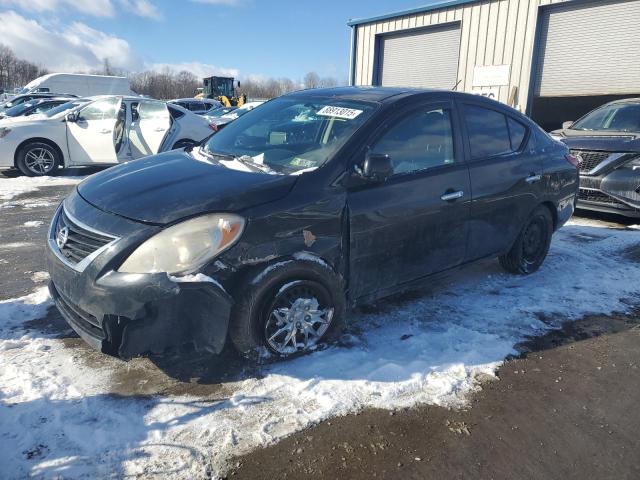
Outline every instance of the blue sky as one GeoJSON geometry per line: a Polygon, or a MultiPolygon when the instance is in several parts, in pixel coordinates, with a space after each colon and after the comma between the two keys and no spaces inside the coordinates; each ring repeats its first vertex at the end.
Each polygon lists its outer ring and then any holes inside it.
{"type": "Polygon", "coordinates": [[[111,63],[129,70],[169,67],[190,69],[197,74],[230,73],[241,77],[254,76],[288,77],[299,80],[307,71],[316,71],[322,76],[332,76],[343,82],[348,77],[349,29],[346,24],[349,19],[365,17],[437,2],[425,0],[348,0],[299,1],[291,0],[0,0],[0,43],[7,44],[23,57],[57,70],[96,68],[104,57],[110,58],[111,63]]]}

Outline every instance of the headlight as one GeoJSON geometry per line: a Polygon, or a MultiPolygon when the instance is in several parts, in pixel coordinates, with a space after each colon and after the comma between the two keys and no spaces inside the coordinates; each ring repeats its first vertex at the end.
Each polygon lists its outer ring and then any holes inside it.
{"type": "Polygon", "coordinates": [[[117,271],[125,273],[148,273],[165,272],[172,274],[191,271],[203,265],[233,245],[240,237],[244,228],[245,222],[243,218],[232,214],[211,214],[191,219],[165,229],[140,245],[125,261],[117,271]]]}
{"type": "Polygon", "coordinates": [[[6,137],[5,136],[12,130],[6,127],[0,127],[0,138],[6,137]]]}

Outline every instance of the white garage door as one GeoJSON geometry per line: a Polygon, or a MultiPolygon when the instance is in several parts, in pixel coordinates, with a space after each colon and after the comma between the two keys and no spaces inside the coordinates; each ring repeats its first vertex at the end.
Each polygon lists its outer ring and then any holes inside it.
{"type": "Polygon", "coordinates": [[[536,92],[538,96],[561,96],[639,93],[640,89],[640,0],[624,1],[585,2],[578,5],[569,4],[551,8],[544,12],[541,21],[540,54],[537,73],[536,92]]]}
{"type": "Polygon", "coordinates": [[[460,36],[460,26],[456,24],[414,32],[405,32],[382,37],[380,42],[378,83],[383,86],[393,86],[452,89],[456,85],[457,77],[460,36]]]}

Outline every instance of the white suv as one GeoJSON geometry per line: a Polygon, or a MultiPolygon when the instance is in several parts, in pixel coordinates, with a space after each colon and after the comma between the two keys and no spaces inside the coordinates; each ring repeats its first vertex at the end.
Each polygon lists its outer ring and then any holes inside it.
{"type": "Polygon", "coordinates": [[[0,122],[0,167],[16,167],[27,176],[40,176],[49,174],[59,166],[80,166],[116,164],[153,154],[199,143],[213,133],[209,121],[181,107],[164,102],[136,97],[109,96],[95,98],[70,110],[52,110],[43,117],[17,123],[0,122]]]}

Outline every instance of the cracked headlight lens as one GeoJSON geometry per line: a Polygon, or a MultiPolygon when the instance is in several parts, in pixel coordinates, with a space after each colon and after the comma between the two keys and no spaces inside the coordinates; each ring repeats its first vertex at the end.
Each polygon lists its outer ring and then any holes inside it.
{"type": "Polygon", "coordinates": [[[165,272],[169,274],[174,274],[192,271],[202,266],[225,250],[232,246],[241,236],[246,222],[242,217],[231,214],[210,214],[188,220],[163,230],[140,245],[125,261],[117,271],[124,273],[150,273],[165,272]]]}

